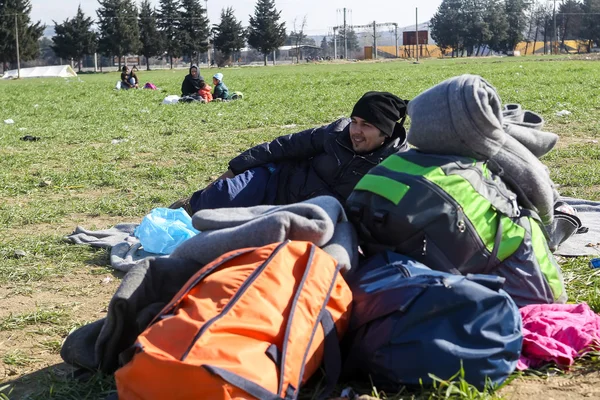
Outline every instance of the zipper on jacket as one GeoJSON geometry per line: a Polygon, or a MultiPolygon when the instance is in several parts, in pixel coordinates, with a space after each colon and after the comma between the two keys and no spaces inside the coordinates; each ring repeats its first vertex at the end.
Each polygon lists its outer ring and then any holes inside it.
{"type": "Polygon", "coordinates": [[[337,184],[341,178],[346,172],[355,158],[359,158],[375,166],[379,164],[378,163],[358,154],[352,149],[346,146],[346,145],[339,141],[339,138],[336,138],[336,142],[339,146],[352,153],[353,155],[351,160],[349,160],[339,173],[335,176],[333,180],[334,184],[337,184]]]}
{"type": "Polygon", "coordinates": [[[227,314],[228,311],[233,307],[246,291],[254,282],[266,268],[274,257],[276,256],[281,249],[289,243],[289,240],[287,240],[276,247],[276,248],[262,264],[252,272],[249,276],[238,289],[234,296],[229,301],[222,311],[214,317],[204,323],[204,324],[195,336],[185,352],[181,357],[181,361],[184,361],[187,356],[201,336],[210,326],[227,314]]]}

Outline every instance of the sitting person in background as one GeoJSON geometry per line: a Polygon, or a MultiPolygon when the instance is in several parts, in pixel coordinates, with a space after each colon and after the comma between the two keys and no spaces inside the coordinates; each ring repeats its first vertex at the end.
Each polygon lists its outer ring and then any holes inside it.
{"type": "Polygon", "coordinates": [[[209,102],[213,100],[213,96],[211,92],[211,87],[206,82],[202,81],[201,82],[201,89],[199,90],[199,94],[205,102],[209,102]]]}
{"type": "Polygon", "coordinates": [[[137,75],[138,69],[136,65],[134,65],[131,70],[130,75],[129,81],[132,86],[132,87],[139,88],[139,79],[137,75]]]}
{"type": "Polygon", "coordinates": [[[227,87],[223,82],[223,73],[218,73],[213,76],[213,82],[214,88],[213,97],[214,99],[227,100],[229,99],[229,91],[227,87]]]}
{"type": "Polygon", "coordinates": [[[201,84],[204,80],[200,75],[197,65],[192,65],[189,70],[189,74],[185,76],[184,80],[181,88],[182,96],[194,96],[194,95],[198,96],[201,89],[201,84]]]}
{"type": "Polygon", "coordinates": [[[229,170],[210,185],[189,197],[173,203],[169,208],[176,209],[182,207],[191,215],[202,209],[291,204],[323,195],[333,196],[343,204],[361,178],[373,167],[395,152],[407,150],[406,133],[403,124],[405,118],[407,102],[388,92],[368,92],[360,98],[354,107],[350,118],[342,118],[328,125],[277,138],[271,142],[258,145],[240,154],[229,162],[229,170]]]}
{"type": "Polygon", "coordinates": [[[130,80],[130,75],[129,70],[127,66],[123,66],[122,68],[121,77],[121,89],[127,90],[133,87],[130,80]]]}

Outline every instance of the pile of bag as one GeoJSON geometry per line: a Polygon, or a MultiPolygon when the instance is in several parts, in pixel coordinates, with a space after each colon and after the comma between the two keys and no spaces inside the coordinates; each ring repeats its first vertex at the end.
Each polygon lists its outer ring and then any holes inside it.
{"type": "MultiPolygon", "coordinates": [[[[119,399],[234,399],[296,399],[302,385],[324,366],[326,384],[321,394],[328,395],[339,379],[371,381],[380,389],[398,390],[401,385],[418,385],[452,377],[462,368],[466,380],[480,389],[501,384],[515,369],[522,347],[521,305],[567,301],[561,271],[549,248],[573,234],[574,217],[555,218],[557,193],[546,169],[538,159],[556,144],[556,135],[541,131],[543,119],[513,104],[503,108],[494,88],[478,76],[464,75],[443,82],[410,101],[408,111],[412,121],[408,137],[415,149],[392,155],[362,178],[347,201],[346,210],[356,229],[365,258],[357,268],[348,269],[357,247],[355,233],[341,235],[332,228],[321,245],[333,238],[346,237],[348,245],[341,258],[332,255],[345,246],[318,247],[311,239],[289,240],[229,251],[199,269],[121,354],[120,367],[115,373],[119,399]],[[571,225],[565,229],[559,220],[567,220],[571,225]]],[[[286,217],[295,216],[294,207],[325,205],[321,211],[340,209],[326,226],[341,226],[348,221],[340,205],[332,207],[333,198],[323,197],[288,206],[286,217]]],[[[172,259],[150,260],[149,264],[195,262],[194,245],[174,252],[172,259]]],[[[202,232],[204,236],[234,235],[238,227],[232,225],[220,232],[202,232]]],[[[205,230],[198,224],[202,211],[192,218],[195,229],[205,230]]]]}
{"type": "Polygon", "coordinates": [[[534,113],[524,111],[517,105],[509,105],[503,109],[495,89],[479,76],[465,75],[447,80],[419,95],[409,103],[408,112],[412,122],[407,140],[418,149],[393,155],[369,172],[358,184],[346,204],[368,256],[387,249],[412,257],[433,269],[461,274],[475,273],[492,274],[506,278],[504,287],[519,307],[529,304],[566,302],[566,295],[561,271],[548,246],[549,236],[558,230],[554,220],[554,209],[558,197],[546,167],[536,158],[550,151],[558,139],[555,134],[541,131],[543,120],[534,113]]]}

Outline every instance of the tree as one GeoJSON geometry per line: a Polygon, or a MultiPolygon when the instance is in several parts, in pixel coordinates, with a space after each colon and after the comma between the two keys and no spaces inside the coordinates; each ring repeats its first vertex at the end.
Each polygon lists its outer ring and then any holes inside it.
{"type": "Polygon", "coordinates": [[[59,65],[59,57],[55,53],[53,49],[54,42],[50,39],[46,37],[42,37],[39,41],[40,52],[39,56],[43,61],[45,65],[59,65]]]}
{"type": "Polygon", "coordinates": [[[453,57],[458,51],[463,49],[464,37],[462,26],[465,25],[463,8],[460,0],[443,0],[430,22],[431,36],[436,42],[443,54],[451,47],[453,51],[453,57]]]}
{"type": "Polygon", "coordinates": [[[221,19],[219,24],[213,26],[214,40],[214,45],[216,49],[223,53],[225,61],[229,62],[232,54],[239,51],[245,44],[245,37],[246,33],[241,23],[235,18],[233,8],[229,7],[221,11],[221,19]]]}
{"type": "Polygon", "coordinates": [[[304,33],[304,30],[306,26],[307,20],[306,14],[302,20],[298,31],[296,26],[297,24],[297,18],[294,18],[293,25],[293,30],[290,34],[288,39],[290,39],[291,44],[296,47],[296,53],[297,63],[299,63],[300,53],[300,46],[307,37],[304,33]]]}
{"type": "Polygon", "coordinates": [[[571,39],[576,40],[581,38],[581,35],[584,18],[581,14],[583,14],[583,5],[574,0],[567,0],[560,4],[557,13],[557,29],[561,38],[561,47],[565,49],[565,39],[571,39]]]}
{"type": "Polygon", "coordinates": [[[507,38],[508,26],[508,22],[502,1],[500,0],[487,0],[485,10],[484,18],[488,26],[489,32],[489,36],[485,44],[492,50],[498,52],[503,51],[507,38]]]}
{"type": "Polygon", "coordinates": [[[522,41],[524,36],[523,34],[527,29],[527,19],[525,11],[528,7],[528,2],[525,0],[505,0],[505,13],[507,17],[508,26],[506,38],[504,42],[504,50],[508,52],[513,51],[517,44],[522,41]]]}
{"type": "MultiPolygon", "coordinates": [[[[344,44],[344,37],[346,33],[343,28],[340,28],[334,38],[331,39],[328,44],[328,54],[335,54],[335,47],[337,47],[337,51],[338,55],[343,54],[344,44]],[[335,38],[335,44],[333,43],[335,38]]],[[[348,52],[350,53],[361,50],[361,48],[358,37],[354,29],[350,28],[347,31],[347,42],[348,52]]]]}
{"type": "Polygon", "coordinates": [[[127,54],[136,53],[139,49],[141,45],[139,38],[138,15],[137,8],[132,0],[98,0],[100,6],[97,12],[98,19],[97,23],[99,30],[99,49],[101,53],[110,56],[118,56],[118,64],[120,69],[122,57],[127,54]]]}
{"type": "Polygon", "coordinates": [[[39,53],[39,39],[42,37],[45,26],[41,22],[31,23],[30,17],[31,9],[31,4],[29,0],[0,0],[0,61],[5,71],[8,67],[8,63],[16,63],[17,59],[15,27],[18,32],[19,40],[19,54],[21,61],[25,61],[35,59],[39,53]]]}
{"type": "Polygon", "coordinates": [[[552,53],[552,49],[553,45],[548,49],[547,42],[553,39],[552,38],[554,30],[553,25],[553,13],[552,4],[547,4],[546,7],[542,6],[544,11],[541,21],[543,25],[541,30],[543,35],[544,45],[544,54],[547,54],[548,50],[552,53]]]}
{"type": "Polygon", "coordinates": [[[600,46],[600,0],[583,0],[583,9],[586,14],[584,17],[584,20],[582,30],[582,34],[588,41],[588,46],[590,49],[593,41],[596,45],[600,46]]]}
{"type": "Polygon", "coordinates": [[[79,72],[81,72],[81,63],[82,59],[85,55],[89,55],[95,53],[97,48],[97,38],[96,33],[91,30],[93,22],[91,17],[86,17],[79,6],[75,17],[71,21],[67,18],[61,25],[54,22],[55,26],[55,35],[52,39],[54,44],[52,48],[58,57],[68,59],[77,59],[79,72]]]}
{"type": "Polygon", "coordinates": [[[158,13],[158,26],[163,38],[164,48],[170,60],[170,65],[173,69],[173,57],[178,57],[181,53],[181,44],[179,36],[180,8],[179,0],[160,0],[160,7],[158,13]]]}
{"type": "Polygon", "coordinates": [[[339,32],[339,38],[338,47],[341,43],[342,48],[344,44],[344,38],[346,38],[346,42],[347,46],[349,52],[358,51],[360,50],[360,46],[358,38],[355,31],[351,28],[347,28],[346,32],[342,27],[339,32]]]}
{"type": "MultiPolygon", "coordinates": [[[[528,22],[527,22],[529,27],[528,28],[527,33],[525,36],[526,45],[524,54],[527,55],[529,46],[529,44],[532,40],[533,31],[535,23],[536,17],[536,4],[533,2],[529,4],[529,15],[527,16],[528,22]]],[[[535,44],[534,47],[533,52],[535,52],[535,44]]]]}
{"type": "Polygon", "coordinates": [[[163,45],[162,41],[162,37],[159,31],[158,32],[156,11],[152,7],[149,0],[143,0],[140,6],[139,21],[138,20],[141,46],[140,52],[146,59],[147,70],[150,70],[149,62],[149,58],[157,56],[161,54],[163,45]]]}
{"type": "Polygon", "coordinates": [[[200,0],[182,0],[182,9],[179,28],[180,28],[180,40],[182,53],[189,56],[191,65],[194,59],[197,61],[199,54],[208,51],[208,37],[210,32],[209,21],[206,15],[206,11],[201,5],[200,0]]]}
{"type": "MultiPolygon", "coordinates": [[[[253,47],[263,54],[264,58],[264,64],[267,65],[267,56],[272,52],[282,45],[285,41],[286,36],[285,23],[279,23],[280,18],[280,14],[275,7],[274,0],[258,0],[255,9],[255,15],[250,17],[248,32],[248,44],[253,47]]],[[[275,64],[275,57],[272,62],[275,64]]]]}
{"type": "Polygon", "coordinates": [[[329,56],[330,51],[329,50],[329,44],[326,36],[324,36],[321,41],[320,48],[321,46],[322,56],[325,57],[329,56]]]}

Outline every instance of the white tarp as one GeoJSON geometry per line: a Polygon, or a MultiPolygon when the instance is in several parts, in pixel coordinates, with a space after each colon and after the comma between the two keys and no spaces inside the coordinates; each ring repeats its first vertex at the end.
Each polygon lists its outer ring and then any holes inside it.
{"type": "MultiPolygon", "coordinates": [[[[20,74],[21,78],[48,77],[75,77],[77,76],[76,72],[72,69],[70,65],[61,65],[57,66],[49,66],[26,68],[22,68],[20,74]]],[[[19,72],[15,69],[16,70],[10,70],[5,72],[3,79],[17,78],[19,72]]]]}

